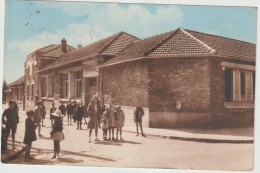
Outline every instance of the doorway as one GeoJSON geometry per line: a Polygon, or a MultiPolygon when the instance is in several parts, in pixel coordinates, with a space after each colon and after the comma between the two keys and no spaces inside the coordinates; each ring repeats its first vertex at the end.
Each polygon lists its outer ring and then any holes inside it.
{"type": "Polygon", "coordinates": [[[88,77],[90,78],[85,78],[85,98],[86,104],[87,106],[90,102],[94,94],[95,95],[96,95],[98,91],[97,84],[97,77],[88,77]]]}

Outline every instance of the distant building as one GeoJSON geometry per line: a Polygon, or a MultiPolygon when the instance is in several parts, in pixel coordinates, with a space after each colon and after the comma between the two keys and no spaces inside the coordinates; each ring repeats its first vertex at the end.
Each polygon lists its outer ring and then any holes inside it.
{"type": "Polygon", "coordinates": [[[24,79],[25,79],[23,75],[22,77],[21,77],[15,81],[9,84],[8,85],[8,90],[5,91],[7,95],[6,96],[6,103],[8,104],[9,101],[12,100],[16,101],[18,105],[21,110],[24,110],[25,109],[24,105],[25,107],[24,90],[24,79]]]}

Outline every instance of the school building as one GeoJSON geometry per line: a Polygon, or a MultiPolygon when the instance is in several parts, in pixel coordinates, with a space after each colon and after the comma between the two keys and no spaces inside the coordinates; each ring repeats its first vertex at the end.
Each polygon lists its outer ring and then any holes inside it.
{"type": "Polygon", "coordinates": [[[93,95],[98,95],[100,99],[108,96],[112,98],[115,105],[120,105],[125,112],[127,125],[133,125],[133,111],[137,100],[145,111],[143,122],[145,127],[168,128],[195,127],[201,128],[218,127],[253,126],[254,122],[255,69],[256,53],[256,45],[251,43],[179,28],[178,29],[142,40],[125,32],[121,32],[93,43],[77,49],[67,45],[65,38],[60,45],[52,45],[39,49],[27,56],[25,64],[25,109],[31,109],[34,105],[35,101],[40,99],[45,100],[46,109],[50,108],[52,101],[58,105],[63,101],[66,105],[69,100],[81,101],[84,105],[88,104],[93,95]]]}

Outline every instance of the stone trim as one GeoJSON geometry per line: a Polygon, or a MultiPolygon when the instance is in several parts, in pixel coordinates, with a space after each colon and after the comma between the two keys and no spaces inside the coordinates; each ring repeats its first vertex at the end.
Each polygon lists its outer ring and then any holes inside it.
{"type": "Polygon", "coordinates": [[[255,71],[255,66],[251,65],[240,64],[236,63],[226,62],[221,62],[221,66],[226,67],[232,68],[235,69],[239,69],[248,70],[255,71]]]}
{"type": "Polygon", "coordinates": [[[254,102],[225,102],[224,104],[225,108],[252,108],[253,110],[254,106],[254,102]]]}

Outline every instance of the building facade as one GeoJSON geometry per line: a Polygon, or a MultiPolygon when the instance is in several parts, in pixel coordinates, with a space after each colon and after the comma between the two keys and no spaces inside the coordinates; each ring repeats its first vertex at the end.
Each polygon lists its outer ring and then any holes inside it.
{"type": "Polygon", "coordinates": [[[253,126],[254,122],[255,65],[256,55],[256,48],[255,44],[213,35],[178,28],[178,29],[142,40],[125,32],[121,32],[83,47],[76,49],[66,45],[66,41],[62,40],[61,45],[52,45],[39,49],[28,55],[25,64],[25,109],[33,109],[36,100],[44,100],[46,109],[49,110],[53,101],[57,106],[63,101],[66,105],[69,100],[80,102],[87,106],[94,94],[103,100],[107,97],[111,97],[115,105],[120,105],[125,112],[127,125],[133,125],[133,114],[137,100],[144,109],[143,125],[147,127],[168,128],[196,127],[200,128],[217,127],[253,126]]]}

